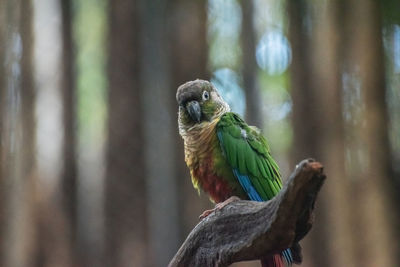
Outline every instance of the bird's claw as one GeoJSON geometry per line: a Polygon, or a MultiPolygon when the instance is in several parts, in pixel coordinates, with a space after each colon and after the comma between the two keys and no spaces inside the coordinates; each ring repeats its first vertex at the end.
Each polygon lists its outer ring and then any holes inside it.
{"type": "Polygon", "coordinates": [[[241,199],[236,196],[233,196],[224,201],[216,204],[214,209],[206,210],[199,216],[200,221],[201,220],[205,218],[211,214],[211,213],[222,209],[227,205],[235,201],[237,201],[241,199]]]}
{"type": "Polygon", "coordinates": [[[215,211],[215,207],[214,209],[206,210],[199,216],[200,221],[201,220],[205,218],[214,211],[215,211]]]}

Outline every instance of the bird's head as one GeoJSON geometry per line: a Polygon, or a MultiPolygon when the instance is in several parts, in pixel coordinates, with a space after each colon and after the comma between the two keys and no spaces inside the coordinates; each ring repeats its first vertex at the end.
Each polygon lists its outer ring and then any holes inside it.
{"type": "Polygon", "coordinates": [[[215,118],[222,115],[224,113],[229,111],[229,106],[222,98],[215,87],[210,82],[203,80],[196,80],[187,82],[179,87],[177,91],[176,97],[179,107],[179,125],[189,127],[205,122],[210,122],[215,118]]]}

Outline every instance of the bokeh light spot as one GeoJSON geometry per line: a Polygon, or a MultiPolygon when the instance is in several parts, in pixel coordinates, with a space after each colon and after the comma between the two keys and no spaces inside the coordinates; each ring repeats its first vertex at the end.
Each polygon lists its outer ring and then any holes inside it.
{"type": "Polygon", "coordinates": [[[291,61],[291,49],[289,43],[287,39],[281,31],[276,30],[274,31],[269,31],[263,35],[258,44],[256,50],[256,59],[258,64],[260,68],[267,71],[268,75],[278,75],[284,72],[288,67],[291,61]]]}

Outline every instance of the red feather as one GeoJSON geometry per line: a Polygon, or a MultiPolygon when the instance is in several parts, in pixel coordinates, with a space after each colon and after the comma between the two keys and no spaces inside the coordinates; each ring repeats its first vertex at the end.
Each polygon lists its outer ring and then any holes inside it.
{"type": "Polygon", "coordinates": [[[262,259],[261,262],[262,267],[284,267],[284,265],[283,260],[280,254],[275,254],[275,255],[267,257],[262,259]]]}
{"type": "Polygon", "coordinates": [[[216,203],[222,202],[232,196],[232,189],[225,179],[215,174],[213,166],[212,158],[208,157],[201,162],[201,165],[193,170],[194,177],[198,180],[203,190],[210,195],[211,199],[216,203]]]}

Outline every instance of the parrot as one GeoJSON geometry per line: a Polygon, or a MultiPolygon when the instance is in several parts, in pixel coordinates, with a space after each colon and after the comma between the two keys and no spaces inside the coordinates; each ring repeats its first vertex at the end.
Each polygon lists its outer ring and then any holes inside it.
{"type": "MultiPolygon", "coordinates": [[[[184,154],[194,188],[204,191],[216,205],[216,208],[221,207],[235,197],[243,200],[262,201],[267,201],[273,198],[282,189],[282,184],[278,165],[272,157],[267,141],[256,127],[247,125],[245,121],[237,114],[230,111],[230,107],[223,99],[213,84],[205,80],[196,80],[187,82],[178,87],[176,97],[179,106],[178,117],[178,129],[184,143],[184,154]]],[[[294,263],[301,264],[300,245],[296,244],[289,248],[261,259],[261,266],[266,267],[283,267],[285,263],[290,266],[294,263]]]]}

